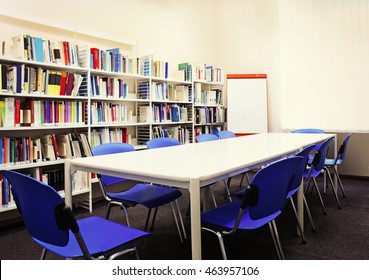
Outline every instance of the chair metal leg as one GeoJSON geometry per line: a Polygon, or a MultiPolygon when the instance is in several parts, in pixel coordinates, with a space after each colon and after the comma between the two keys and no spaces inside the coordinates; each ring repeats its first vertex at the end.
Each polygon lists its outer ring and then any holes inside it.
{"type": "Polygon", "coordinates": [[[175,210],[173,204],[173,202],[170,202],[170,206],[172,211],[173,216],[176,226],[178,234],[180,239],[180,243],[183,244],[183,239],[180,227],[178,221],[177,214],[176,216],[175,210]]]}
{"type": "Polygon", "coordinates": [[[184,240],[187,240],[186,230],[185,229],[182,215],[179,207],[178,200],[179,199],[175,200],[176,207],[179,218],[180,223],[182,230],[184,240]]]}
{"type": "Polygon", "coordinates": [[[333,169],[335,173],[335,175],[339,183],[339,184],[343,197],[347,197],[346,196],[343,185],[337,170],[335,170],[337,169],[333,167],[333,169]]]}
{"type": "Polygon", "coordinates": [[[44,247],[41,254],[41,258],[39,259],[44,260],[45,260],[47,252],[47,251],[44,247]]]}
{"type": "Polygon", "coordinates": [[[293,213],[294,212],[297,223],[298,228],[301,236],[302,242],[304,244],[306,244],[306,240],[304,234],[301,223],[300,222],[297,212],[292,196],[289,198],[293,209],[293,213]]]}
{"type": "Polygon", "coordinates": [[[227,182],[227,180],[223,180],[226,193],[227,196],[230,202],[232,202],[232,198],[230,193],[229,186],[227,182]]]}
{"type": "Polygon", "coordinates": [[[332,178],[328,169],[328,168],[325,167],[324,170],[325,168],[325,173],[327,173],[328,177],[332,187],[334,194],[338,207],[338,209],[342,209],[340,202],[338,197],[337,190],[333,182],[332,178]]]}
{"type": "Polygon", "coordinates": [[[147,231],[147,229],[149,221],[151,214],[151,212],[152,208],[149,208],[145,224],[144,230],[147,231]]]}
{"type": "Polygon", "coordinates": [[[214,193],[211,187],[212,186],[207,186],[211,189],[209,189],[210,193],[211,196],[213,201],[214,207],[217,207],[217,205],[214,193]]]}
{"type": "Polygon", "coordinates": [[[303,194],[303,199],[304,205],[310,221],[312,227],[312,231],[315,232],[316,232],[315,224],[314,224],[310,210],[310,209],[306,200],[305,196],[303,194]]]}
{"type": "Polygon", "coordinates": [[[280,242],[277,229],[274,220],[268,223],[268,224],[273,241],[278,257],[280,260],[284,260],[285,259],[284,255],[280,242]]]}
{"type": "Polygon", "coordinates": [[[222,254],[224,260],[227,260],[227,257],[224,243],[223,236],[221,233],[218,232],[216,233],[220,247],[222,254]]]}
{"type": "Polygon", "coordinates": [[[321,195],[317,182],[315,178],[312,178],[314,183],[315,188],[318,194],[319,199],[323,210],[323,214],[326,215],[327,215],[326,209],[321,195]]]}

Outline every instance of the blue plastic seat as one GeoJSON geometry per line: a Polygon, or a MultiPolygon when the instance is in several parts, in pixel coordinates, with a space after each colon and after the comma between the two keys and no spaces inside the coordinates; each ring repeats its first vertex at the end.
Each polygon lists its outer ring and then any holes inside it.
{"type": "MultiPolygon", "coordinates": [[[[147,141],[146,144],[149,149],[153,149],[162,148],[181,145],[180,141],[178,139],[167,137],[160,137],[147,141]]],[[[178,213],[179,221],[182,231],[183,237],[186,241],[187,238],[185,229],[182,216],[179,208],[178,201],[179,200],[175,200],[177,212],[178,213]]],[[[180,230],[178,226],[178,222],[176,220],[177,227],[179,232],[181,231],[180,230]]],[[[174,211],[173,213],[175,216],[174,211]]],[[[173,211],[173,207],[172,210],[173,211]]]]}
{"type": "MultiPolygon", "coordinates": [[[[236,134],[234,132],[227,130],[221,130],[219,133],[219,139],[225,139],[232,138],[236,137],[236,134]]],[[[247,184],[251,183],[247,172],[244,173],[243,172],[241,178],[240,182],[239,187],[242,187],[243,181],[246,176],[247,182],[247,184]]],[[[230,186],[231,180],[231,178],[229,178],[228,182],[228,186],[230,186]]]]}
{"type": "Polygon", "coordinates": [[[149,233],[120,224],[97,216],[93,216],[78,220],[76,220],[70,207],[66,206],[63,199],[55,189],[33,178],[17,172],[2,170],[0,172],[9,181],[18,210],[22,216],[23,220],[28,231],[34,241],[44,248],[40,259],[45,259],[48,251],[64,258],[107,259],[112,259],[130,252],[135,252],[138,259],[136,247],[149,233]]]}
{"type": "Polygon", "coordinates": [[[180,141],[174,138],[166,137],[158,137],[160,138],[155,138],[146,142],[147,146],[149,149],[158,148],[162,148],[166,147],[173,146],[181,145],[180,141]]]}
{"type": "MultiPolygon", "coordinates": [[[[303,159],[299,164],[296,169],[295,175],[287,194],[287,200],[289,200],[292,206],[293,210],[297,223],[300,234],[301,235],[302,243],[306,243],[306,241],[303,230],[302,225],[300,222],[298,215],[293,198],[293,197],[298,191],[300,187],[303,182],[303,176],[306,169],[310,153],[315,146],[316,145],[310,145],[303,148],[302,150],[295,154],[295,156],[302,157],[303,159]]],[[[303,192],[303,202],[311,224],[313,232],[315,232],[315,226],[311,214],[310,209],[308,205],[305,197],[303,192]]]]}
{"type": "Polygon", "coordinates": [[[323,210],[323,214],[326,214],[326,210],[319,188],[316,179],[320,174],[325,173],[327,174],[331,184],[339,210],[341,207],[335,186],[334,186],[332,178],[329,172],[325,172],[324,166],[327,155],[330,142],[335,138],[331,137],[326,140],[320,144],[319,149],[316,151],[312,161],[309,165],[309,167],[305,170],[304,174],[304,178],[307,183],[305,193],[310,185],[311,179],[313,182],[313,184],[316,190],[323,210]]]}
{"type": "MultiPolygon", "coordinates": [[[[106,217],[107,219],[109,217],[110,211],[113,206],[117,206],[123,209],[126,219],[128,225],[130,225],[129,220],[129,216],[127,210],[128,207],[132,207],[138,205],[143,205],[149,209],[144,229],[147,230],[151,215],[152,209],[155,209],[154,214],[152,218],[150,230],[153,230],[153,226],[155,221],[157,211],[160,206],[167,204],[171,204],[172,212],[177,228],[181,243],[183,242],[182,234],[178,224],[178,219],[172,204],[183,194],[177,189],[166,186],[162,186],[143,183],[138,183],[129,189],[124,191],[115,192],[109,191],[110,186],[126,181],[126,179],[122,178],[104,175],[99,175],[101,189],[106,200],[109,202],[106,217]]],[[[125,143],[107,143],[95,147],[91,149],[93,155],[96,156],[115,153],[132,152],[136,151],[132,145],[125,143]]],[[[180,212],[179,215],[181,219],[180,212]]]]}
{"type": "Polygon", "coordinates": [[[217,135],[204,133],[202,134],[200,134],[196,136],[196,141],[199,142],[204,142],[217,140],[219,139],[217,135]]]}
{"type": "Polygon", "coordinates": [[[231,132],[233,131],[225,130],[221,130],[219,133],[219,138],[222,139],[232,138],[236,137],[235,133],[231,132]]]}
{"type": "MultiPolygon", "coordinates": [[[[198,134],[200,135],[196,136],[196,140],[198,143],[212,141],[219,140],[219,137],[213,134],[210,134],[204,133],[202,134],[198,134]]],[[[232,201],[232,198],[230,193],[229,186],[230,181],[224,180],[223,180],[226,193],[225,194],[229,201],[232,201]]],[[[217,203],[213,192],[211,188],[210,187],[210,191],[215,207],[217,207],[217,203]]]]}
{"type": "Polygon", "coordinates": [[[349,133],[345,138],[342,143],[338,151],[336,158],[326,158],[324,163],[324,167],[328,174],[330,169],[333,169],[334,173],[335,174],[341,190],[343,197],[347,196],[345,194],[343,185],[337,170],[337,167],[342,164],[342,163],[345,158],[347,152],[349,141],[353,133],[349,133]]]}
{"type": "MultiPolygon", "coordinates": [[[[300,128],[302,129],[297,129],[290,132],[294,133],[298,133],[313,134],[324,134],[325,132],[324,130],[316,128],[300,128]]],[[[314,151],[319,149],[320,145],[318,143],[313,149],[314,151]]]]}
{"type": "Polygon", "coordinates": [[[286,200],[287,193],[291,185],[297,167],[303,157],[292,157],[274,162],[259,170],[254,176],[242,199],[233,201],[202,213],[201,217],[202,223],[202,229],[215,234],[218,239],[222,253],[223,259],[227,259],[227,256],[222,236],[234,234],[241,230],[254,230],[268,224],[276,250],[279,259],[284,259],[284,255],[279,238],[275,220],[280,214],[283,206],[286,200]]]}

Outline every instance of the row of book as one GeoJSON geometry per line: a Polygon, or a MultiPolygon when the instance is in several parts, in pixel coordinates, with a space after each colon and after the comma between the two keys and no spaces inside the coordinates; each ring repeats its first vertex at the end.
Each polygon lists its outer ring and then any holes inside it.
{"type": "Polygon", "coordinates": [[[90,109],[91,113],[91,117],[90,124],[94,125],[103,124],[125,123],[133,121],[132,111],[130,111],[128,107],[124,104],[117,104],[105,102],[92,102],[90,109]]]}
{"type": "Polygon", "coordinates": [[[12,36],[12,43],[8,46],[9,43],[5,41],[1,41],[2,47],[2,56],[10,56],[17,59],[34,61],[42,63],[51,63],[61,65],[80,67],[86,67],[87,51],[87,47],[78,45],[70,41],[54,41],[33,36],[27,34],[12,36]]]}
{"type": "Polygon", "coordinates": [[[46,134],[39,137],[0,137],[0,166],[9,166],[36,163],[46,161],[53,161],[61,159],[68,159],[80,157],[91,156],[89,143],[85,134],[81,133],[70,133],[57,135],[53,133],[51,134],[46,134]]]}
{"type": "Polygon", "coordinates": [[[190,90],[191,90],[189,86],[187,85],[175,85],[170,83],[162,82],[152,82],[151,87],[152,100],[161,101],[176,101],[191,102],[190,97],[191,95],[190,90]]]}
{"type": "Polygon", "coordinates": [[[223,103],[223,95],[222,90],[218,89],[210,90],[206,89],[202,89],[200,83],[196,83],[195,85],[194,96],[194,104],[197,105],[211,105],[209,106],[218,105],[222,105],[223,103]]]}
{"type": "Polygon", "coordinates": [[[108,77],[96,76],[92,75],[90,78],[91,92],[91,96],[97,97],[110,98],[127,98],[128,94],[128,84],[124,82],[124,80],[119,78],[113,77],[108,77]]]}
{"type": "Polygon", "coordinates": [[[40,67],[27,66],[23,64],[17,65],[10,65],[0,64],[0,87],[2,92],[32,94],[36,94],[68,96],[87,96],[87,91],[86,74],[81,74],[64,71],[55,71],[40,67]]]}
{"type": "Polygon", "coordinates": [[[175,79],[185,81],[202,81],[219,83],[223,83],[224,79],[223,76],[224,76],[222,68],[212,66],[205,63],[198,63],[194,64],[186,63],[178,63],[178,70],[175,71],[174,76],[175,79]]]}
{"type": "Polygon", "coordinates": [[[181,144],[185,144],[190,143],[190,129],[186,127],[177,126],[171,127],[154,126],[152,129],[152,139],[156,138],[167,137],[178,139],[181,144]]]}
{"type": "Polygon", "coordinates": [[[150,57],[145,56],[139,57],[130,57],[127,55],[122,54],[119,48],[116,48],[104,50],[94,47],[90,49],[90,69],[101,70],[111,72],[124,73],[128,74],[137,75],[150,76],[150,57]]]}
{"type": "Polygon", "coordinates": [[[183,106],[179,106],[176,104],[171,104],[161,103],[159,104],[153,104],[152,109],[152,118],[153,122],[182,122],[186,122],[189,120],[188,115],[188,111],[187,107],[183,106]]]}
{"type": "Polygon", "coordinates": [[[225,119],[226,111],[224,107],[198,107],[196,108],[195,109],[195,123],[198,124],[209,124],[225,122],[225,119]]]}
{"type": "Polygon", "coordinates": [[[87,102],[79,101],[45,100],[22,99],[11,97],[6,97],[0,100],[0,127],[9,127],[30,126],[34,127],[43,126],[81,125],[87,124],[87,110],[86,112],[87,102]]]}
{"type": "Polygon", "coordinates": [[[132,142],[132,137],[130,133],[128,132],[127,128],[110,128],[104,127],[106,128],[97,129],[93,129],[91,132],[91,137],[90,139],[91,147],[94,147],[102,144],[109,143],[119,142],[133,144],[136,144],[132,142]]]}

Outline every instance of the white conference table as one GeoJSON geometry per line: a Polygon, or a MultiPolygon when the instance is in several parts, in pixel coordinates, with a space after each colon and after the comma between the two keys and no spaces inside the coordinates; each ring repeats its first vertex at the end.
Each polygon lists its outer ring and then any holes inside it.
{"type": "MultiPolygon", "coordinates": [[[[115,154],[100,156],[67,160],[65,164],[65,200],[67,205],[72,205],[72,193],[71,184],[72,174],[78,170],[127,178],[134,180],[166,185],[189,190],[191,210],[191,225],[192,259],[201,259],[200,188],[213,183],[253,169],[262,165],[295,153],[306,145],[319,143],[336,134],[305,134],[283,133],[263,133],[253,135],[207,142],[182,145],[158,149],[149,149],[136,152],[115,154]]],[[[298,198],[299,217],[303,220],[302,189],[298,198]]]]}

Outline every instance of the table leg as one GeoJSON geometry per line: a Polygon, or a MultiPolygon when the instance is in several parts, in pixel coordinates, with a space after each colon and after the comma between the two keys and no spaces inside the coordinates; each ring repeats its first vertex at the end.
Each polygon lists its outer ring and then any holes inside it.
{"type": "Polygon", "coordinates": [[[190,186],[189,191],[190,195],[191,217],[191,230],[192,252],[192,259],[197,260],[201,260],[201,226],[200,211],[201,213],[200,206],[200,184],[198,179],[190,179],[190,186]]]}

